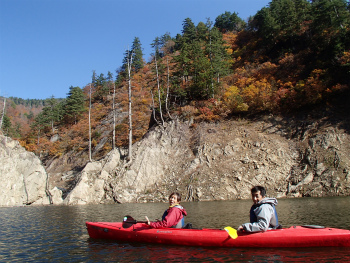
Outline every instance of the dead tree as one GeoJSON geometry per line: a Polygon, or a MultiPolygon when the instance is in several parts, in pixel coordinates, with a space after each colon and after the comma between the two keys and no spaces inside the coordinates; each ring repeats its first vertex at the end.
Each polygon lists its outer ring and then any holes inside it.
{"type": "Polygon", "coordinates": [[[112,147],[114,151],[115,148],[115,132],[116,120],[115,103],[115,82],[113,81],[112,80],[113,84],[113,100],[112,104],[113,116],[113,132],[112,147]]]}
{"type": "Polygon", "coordinates": [[[132,53],[130,57],[129,54],[129,50],[128,52],[127,59],[128,77],[128,91],[129,107],[128,111],[129,123],[129,146],[128,159],[130,165],[132,158],[132,101],[131,82],[131,73],[132,57],[132,53]]]}
{"type": "Polygon", "coordinates": [[[159,76],[157,62],[156,57],[155,55],[155,59],[156,73],[157,81],[158,97],[159,109],[161,121],[162,121],[162,125],[164,126],[164,121],[162,111],[161,95],[160,86],[159,76]]]}
{"type": "Polygon", "coordinates": [[[92,162],[91,145],[91,92],[92,94],[91,82],[89,85],[89,116],[88,114],[89,121],[88,119],[89,123],[89,161],[92,162]]]}

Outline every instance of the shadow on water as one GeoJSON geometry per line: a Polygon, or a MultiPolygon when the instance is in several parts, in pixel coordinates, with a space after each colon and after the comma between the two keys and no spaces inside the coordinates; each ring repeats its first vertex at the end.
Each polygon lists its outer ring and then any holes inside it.
{"type": "MultiPolygon", "coordinates": [[[[0,218],[1,222],[0,235],[0,262],[7,262],[150,262],[162,262],[166,261],[187,262],[227,262],[231,261],[278,262],[302,261],[325,262],[350,262],[350,248],[269,249],[213,248],[169,246],[121,243],[90,239],[85,227],[85,221],[121,221],[125,215],[130,215],[139,220],[144,220],[145,214],[152,220],[159,218],[167,207],[167,203],[148,203],[146,204],[91,205],[79,206],[60,206],[0,208],[0,218]]],[[[314,224],[340,228],[350,229],[350,212],[349,208],[350,197],[280,199],[277,207],[280,221],[285,228],[294,225],[314,224]]],[[[218,228],[229,226],[236,227],[242,223],[249,221],[249,209],[251,205],[251,200],[236,200],[232,201],[200,202],[182,203],[188,212],[186,222],[191,222],[195,227],[218,228]]]]}

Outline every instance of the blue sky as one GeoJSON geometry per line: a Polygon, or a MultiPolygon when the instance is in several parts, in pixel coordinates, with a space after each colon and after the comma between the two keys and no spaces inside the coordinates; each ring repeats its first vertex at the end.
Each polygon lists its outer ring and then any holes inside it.
{"type": "Polygon", "coordinates": [[[57,98],[66,98],[70,86],[83,87],[91,81],[92,71],[105,74],[110,70],[115,77],[115,70],[121,66],[125,50],[130,47],[135,37],[139,37],[142,45],[145,60],[148,61],[152,51],[150,45],[157,36],[161,36],[168,32],[172,37],[181,32],[183,20],[189,16],[196,25],[201,21],[205,23],[208,17],[215,23],[215,18],[226,11],[238,13],[239,17],[246,19],[267,5],[271,1],[261,0],[125,0],[0,0],[0,96],[36,99],[45,99],[53,96],[57,98]]]}

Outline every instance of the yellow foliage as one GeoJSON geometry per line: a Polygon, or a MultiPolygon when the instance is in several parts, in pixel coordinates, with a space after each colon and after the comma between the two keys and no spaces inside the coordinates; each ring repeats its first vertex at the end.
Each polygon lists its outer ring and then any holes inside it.
{"type": "Polygon", "coordinates": [[[242,98],[240,94],[240,89],[236,86],[229,86],[223,96],[224,103],[227,107],[229,109],[232,111],[240,112],[247,111],[249,107],[246,103],[244,103],[242,98]]]}

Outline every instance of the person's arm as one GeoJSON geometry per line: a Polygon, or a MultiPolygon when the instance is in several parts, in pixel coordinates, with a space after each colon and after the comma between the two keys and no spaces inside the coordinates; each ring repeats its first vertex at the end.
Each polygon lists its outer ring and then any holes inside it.
{"type": "Polygon", "coordinates": [[[266,231],[269,227],[271,219],[273,215],[274,211],[272,206],[268,204],[264,204],[257,208],[256,214],[257,218],[257,222],[251,223],[246,223],[241,225],[238,229],[240,231],[244,230],[248,232],[253,232],[266,231]]]}
{"type": "Polygon", "coordinates": [[[180,218],[182,213],[180,209],[175,207],[176,208],[170,209],[170,210],[167,215],[162,221],[154,222],[150,222],[150,226],[153,228],[169,228],[177,224],[180,218]]]}

